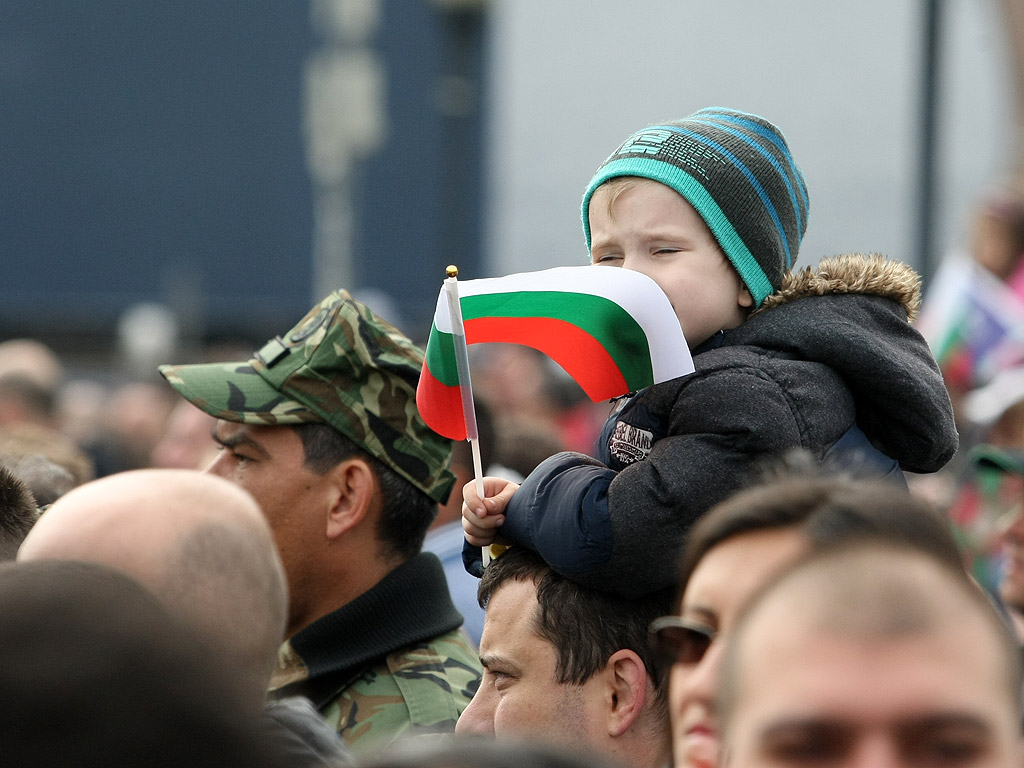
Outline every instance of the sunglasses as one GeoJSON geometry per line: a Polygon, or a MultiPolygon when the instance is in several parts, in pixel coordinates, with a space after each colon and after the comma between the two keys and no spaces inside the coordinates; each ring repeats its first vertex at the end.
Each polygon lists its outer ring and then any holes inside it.
{"type": "Polygon", "coordinates": [[[661,616],[650,623],[648,633],[649,645],[665,664],[680,664],[693,665],[699,663],[718,634],[704,625],[684,619],[678,616],[661,616]]]}

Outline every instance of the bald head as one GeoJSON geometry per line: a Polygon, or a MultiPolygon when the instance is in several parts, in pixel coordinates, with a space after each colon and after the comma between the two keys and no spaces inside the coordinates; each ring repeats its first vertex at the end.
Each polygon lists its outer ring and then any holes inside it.
{"type": "Polygon", "coordinates": [[[62,367],[58,357],[51,348],[36,339],[10,339],[0,343],[0,378],[11,376],[19,376],[31,381],[40,387],[50,391],[56,388],[63,374],[62,367]]]}
{"type": "Polygon", "coordinates": [[[284,631],[287,603],[287,590],[283,570],[270,530],[254,500],[245,491],[220,478],[187,470],[153,469],[119,473],[80,486],[56,501],[27,536],[18,553],[18,561],[46,559],[79,560],[107,565],[130,575],[159,597],[169,610],[229,653],[257,692],[265,690],[284,631]]]}

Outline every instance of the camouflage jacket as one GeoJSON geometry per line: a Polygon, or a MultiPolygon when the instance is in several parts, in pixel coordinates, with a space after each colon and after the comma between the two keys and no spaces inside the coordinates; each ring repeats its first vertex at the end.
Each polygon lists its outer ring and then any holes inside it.
{"type": "Polygon", "coordinates": [[[463,620],[451,601],[441,564],[433,554],[421,553],[395,570],[372,589],[336,611],[315,621],[284,644],[269,696],[305,695],[339,733],[357,759],[375,754],[399,737],[424,733],[453,731],[457,718],[467,706],[480,682],[481,670],[477,653],[459,628],[463,620]]]}

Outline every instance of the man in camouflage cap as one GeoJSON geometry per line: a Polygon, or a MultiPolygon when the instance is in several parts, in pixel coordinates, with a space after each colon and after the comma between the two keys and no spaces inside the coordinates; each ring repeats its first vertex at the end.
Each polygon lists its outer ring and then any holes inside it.
{"type": "Polygon", "coordinates": [[[289,582],[290,598],[287,637],[271,687],[271,695],[307,695],[358,757],[374,753],[398,737],[421,732],[451,731],[480,681],[480,667],[476,653],[459,629],[463,619],[452,604],[441,566],[435,555],[420,552],[424,534],[455,482],[449,466],[452,443],[429,430],[418,413],[414,395],[424,353],[407,338],[341,290],[318,303],[289,333],[269,341],[245,363],[161,366],[160,373],[187,400],[217,418],[213,436],[221,449],[208,471],[235,482],[255,496],[273,531],[289,582]]]}

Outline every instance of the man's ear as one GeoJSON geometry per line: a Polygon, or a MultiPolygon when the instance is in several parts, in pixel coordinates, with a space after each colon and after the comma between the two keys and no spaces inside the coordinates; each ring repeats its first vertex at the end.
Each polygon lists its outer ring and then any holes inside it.
{"type": "Polygon", "coordinates": [[[748,309],[752,308],[754,304],[753,296],[752,295],[747,287],[743,286],[738,296],[738,302],[739,306],[748,309]]]}
{"type": "Polygon", "coordinates": [[[328,539],[332,540],[359,525],[364,519],[374,500],[377,480],[373,471],[367,462],[359,458],[350,458],[338,463],[328,471],[330,477],[329,490],[330,496],[328,509],[326,534],[328,539]]]}
{"type": "Polygon", "coordinates": [[[621,649],[610,656],[605,671],[609,688],[607,719],[609,735],[615,737],[623,735],[642,714],[648,697],[648,677],[644,663],[634,651],[627,649],[621,649]]]}

